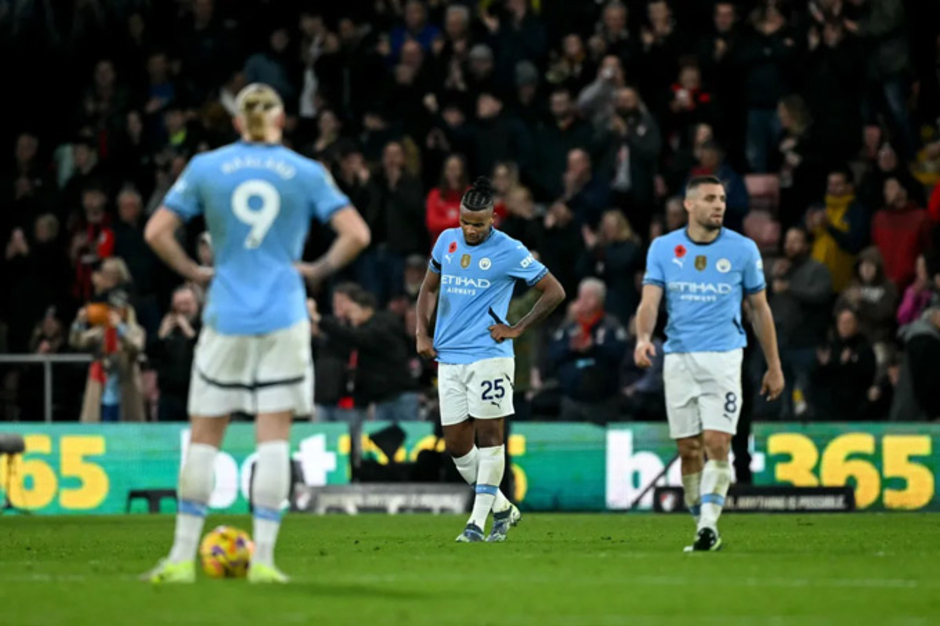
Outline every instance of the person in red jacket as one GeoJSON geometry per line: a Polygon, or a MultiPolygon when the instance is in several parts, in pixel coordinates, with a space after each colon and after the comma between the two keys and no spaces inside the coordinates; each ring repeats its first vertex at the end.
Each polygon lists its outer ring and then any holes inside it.
{"type": "Polygon", "coordinates": [[[436,242],[440,234],[445,230],[459,226],[459,218],[461,198],[468,187],[468,173],[465,159],[461,155],[452,154],[445,161],[441,177],[440,184],[429,192],[426,202],[426,223],[432,245],[436,242]]]}
{"type": "Polygon", "coordinates": [[[920,254],[930,247],[930,219],[927,211],[918,207],[909,200],[908,192],[898,179],[891,177],[884,182],[885,207],[876,213],[872,222],[872,241],[879,249],[884,259],[886,276],[902,290],[914,279],[917,259],[920,254]]]}

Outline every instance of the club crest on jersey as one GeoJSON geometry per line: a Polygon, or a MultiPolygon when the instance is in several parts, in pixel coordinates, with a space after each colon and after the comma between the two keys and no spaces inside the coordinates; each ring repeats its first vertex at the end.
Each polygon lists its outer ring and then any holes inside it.
{"type": "Polygon", "coordinates": [[[704,255],[698,255],[695,259],[695,263],[694,263],[696,270],[700,271],[704,271],[707,266],[707,257],[704,255]]]}
{"type": "Polygon", "coordinates": [[[717,271],[721,273],[728,273],[731,269],[731,262],[727,259],[723,258],[718,260],[716,267],[717,271]]]}
{"type": "Polygon", "coordinates": [[[484,271],[489,270],[492,264],[490,259],[485,257],[479,261],[479,268],[484,271]]]}
{"type": "Polygon", "coordinates": [[[463,269],[467,269],[471,263],[471,255],[465,254],[461,256],[460,264],[463,269]]]}

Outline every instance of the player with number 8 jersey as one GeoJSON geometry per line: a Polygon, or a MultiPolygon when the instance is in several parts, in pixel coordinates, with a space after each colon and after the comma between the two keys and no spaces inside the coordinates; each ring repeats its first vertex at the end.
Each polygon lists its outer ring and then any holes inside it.
{"type": "Polygon", "coordinates": [[[235,125],[242,137],[239,142],[193,157],[149,222],[144,237],[163,261],[185,278],[209,286],[203,326],[194,354],[188,407],[193,427],[180,478],[176,536],[170,555],[146,576],[153,582],[190,582],[194,576],[193,563],[212,489],[213,463],[231,413],[255,414],[258,446],[251,497],[254,505],[255,550],[248,574],[250,582],[284,582],[288,579],[274,567],[273,554],[282,508],[289,491],[289,428],[294,417],[313,413],[313,370],[304,278],[315,284],[354,259],[369,243],[369,228],[323,166],[280,145],[285,114],[280,96],[268,85],[251,84],[239,92],[235,125]],[[180,246],[174,234],[179,226],[197,216],[204,216],[214,249],[215,270],[199,267],[180,246]],[[299,262],[311,219],[330,224],[338,235],[328,252],[313,265],[299,262]]]}
{"type": "Polygon", "coordinates": [[[637,314],[637,343],[634,357],[638,367],[649,368],[656,350],[651,341],[661,300],[665,299],[668,316],[663,373],[670,435],[678,444],[686,503],[696,522],[697,534],[688,551],[715,551],[723,545],[716,526],[733,476],[728,455],[744,399],[741,395],[742,349],[747,343],[742,321],[742,300],[750,307],[752,323],[769,367],[761,391],[773,400],[784,389],[772,314],[766,300],[762,260],[755,242],[722,226],[727,196],[720,180],[712,176],[693,177],[687,185],[684,206],[689,215],[688,227],[657,238],[650,246],[641,302],[637,314]]]}
{"type": "Polygon", "coordinates": [[[471,516],[458,542],[483,542],[483,528],[491,510],[495,519],[488,541],[504,542],[508,529],[519,521],[519,510],[498,490],[505,469],[504,418],[513,414],[514,359],[511,341],[551,313],[566,296],[560,284],[526,247],[493,227],[494,190],[487,179],[479,178],[461,200],[460,227],[444,231],[435,244],[417,305],[417,350],[422,356],[439,360],[438,383],[441,419],[447,449],[464,479],[475,487],[476,496],[471,516]],[[543,293],[529,314],[511,327],[505,321],[516,280],[521,280],[543,293]]]}

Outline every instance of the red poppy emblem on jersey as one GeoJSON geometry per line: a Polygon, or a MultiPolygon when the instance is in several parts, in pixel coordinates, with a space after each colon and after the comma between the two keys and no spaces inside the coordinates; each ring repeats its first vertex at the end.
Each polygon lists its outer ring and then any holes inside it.
{"type": "Polygon", "coordinates": [[[458,245],[456,241],[454,241],[449,245],[448,252],[452,254],[452,253],[456,252],[458,245]]]}
{"type": "Polygon", "coordinates": [[[675,247],[674,251],[676,258],[682,259],[686,255],[687,251],[684,246],[680,244],[675,247]]]}

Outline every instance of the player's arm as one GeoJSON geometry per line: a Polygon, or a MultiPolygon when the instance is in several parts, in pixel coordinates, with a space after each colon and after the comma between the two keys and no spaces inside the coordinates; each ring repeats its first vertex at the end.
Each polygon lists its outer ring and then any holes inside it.
{"type": "Polygon", "coordinates": [[[656,326],[660,304],[663,293],[663,287],[653,284],[644,284],[642,293],[641,301],[636,314],[636,320],[637,340],[634,355],[635,362],[638,367],[645,369],[652,366],[652,357],[656,356],[656,349],[652,337],[656,326]]]}
{"type": "Polygon", "coordinates": [[[213,275],[212,268],[201,266],[188,255],[177,239],[175,233],[182,224],[182,220],[176,212],[162,205],[150,218],[146,226],[144,236],[147,243],[162,260],[172,269],[185,278],[204,286],[210,281],[213,275]]]}
{"type": "Polygon", "coordinates": [[[337,233],[337,237],[325,254],[313,263],[298,263],[297,267],[301,274],[309,282],[316,285],[350,263],[370,244],[371,234],[368,226],[355,208],[350,205],[335,212],[330,218],[330,224],[333,230],[337,233]]]}
{"type": "Polygon", "coordinates": [[[763,290],[749,295],[747,300],[750,310],[750,315],[753,327],[762,349],[769,369],[762,380],[761,395],[766,395],[768,400],[772,400],[779,396],[784,388],[784,379],[778,350],[776,332],[772,312],[766,297],[766,291],[763,290]]]}
{"type": "Polygon", "coordinates": [[[566,294],[564,289],[557,279],[550,273],[546,273],[533,287],[541,292],[541,296],[530,311],[512,327],[502,324],[497,324],[489,328],[492,338],[500,343],[506,339],[515,339],[519,337],[529,329],[545,319],[565,300],[566,294]]]}
{"type": "Polygon", "coordinates": [[[436,358],[436,352],[433,347],[433,340],[430,333],[431,323],[436,308],[441,281],[439,266],[435,266],[436,261],[432,260],[432,266],[427,271],[419,293],[416,305],[416,333],[417,351],[419,355],[425,358],[436,358]],[[436,272],[433,268],[438,268],[436,272]]]}

